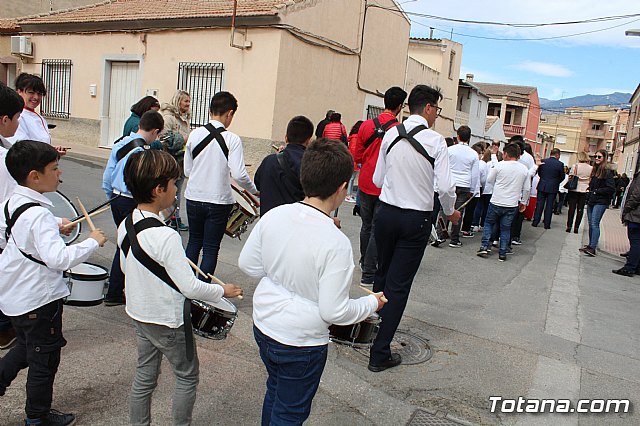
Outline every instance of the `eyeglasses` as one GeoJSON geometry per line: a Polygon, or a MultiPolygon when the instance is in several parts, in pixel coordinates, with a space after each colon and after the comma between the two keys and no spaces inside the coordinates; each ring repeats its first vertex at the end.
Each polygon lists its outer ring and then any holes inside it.
{"type": "Polygon", "coordinates": [[[596,155],[595,158],[598,159],[602,159],[605,157],[601,155],[596,155]]]}
{"type": "Polygon", "coordinates": [[[430,104],[428,104],[432,107],[436,108],[437,112],[437,116],[439,117],[441,113],[442,109],[442,107],[438,107],[437,105],[430,104]]]}

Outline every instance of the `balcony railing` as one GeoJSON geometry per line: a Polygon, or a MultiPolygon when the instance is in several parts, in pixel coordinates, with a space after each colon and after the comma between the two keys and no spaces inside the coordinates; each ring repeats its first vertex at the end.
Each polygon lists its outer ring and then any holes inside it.
{"type": "Polygon", "coordinates": [[[587,131],[587,135],[588,137],[599,138],[603,138],[605,137],[605,133],[604,130],[598,130],[588,129],[587,131]]]}
{"type": "Polygon", "coordinates": [[[457,125],[468,125],[469,123],[469,114],[465,112],[456,110],[455,121],[457,125]]]}
{"type": "Polygon", "coordinates": [[[504,123],[503,128],[506,136],[508,134],[512,136],[515,135],[519,135],[524,136],[525,132],[525,128],[526,127],[512,124],[505,124],[504,123]]]}

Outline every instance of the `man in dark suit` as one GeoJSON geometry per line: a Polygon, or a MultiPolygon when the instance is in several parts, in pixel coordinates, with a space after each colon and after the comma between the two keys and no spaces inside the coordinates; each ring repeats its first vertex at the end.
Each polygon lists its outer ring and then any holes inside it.
{"type": "Polygon", "coordinates": [[[554,201],[559,190],[559,185],[565,176],[564,169],[564,164],[559,160],[560,156],[560,149],[554,148],[551,152],[551,156],[545,160],[539,167],[537,172],[540,179],[537,188],[538,194],[536,207],[532,223],[532,226],[537,227],[544,211],[544,229],[550,229],[554,201]]]}

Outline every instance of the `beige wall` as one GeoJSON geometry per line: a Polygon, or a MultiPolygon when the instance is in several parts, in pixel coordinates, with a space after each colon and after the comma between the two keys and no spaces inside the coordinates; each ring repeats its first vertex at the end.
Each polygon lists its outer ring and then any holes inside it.
{"type": "Polygon", "coordinates": [[[36,57],[24,65],[25,72],[41,73],[41,67],[38,63],[43,59],[72,59],[72,83],[71,117],[98,120],[104,112],[105,94],[103,92],[105,58],[122,60],[137,58],[141,61],[141,87],[130,87],[140,98],[150,89],[159,89],[158,97],[161,102],[168,102],[177,88],[178,62],[220,62],[224,63],[223,89],[234,93],[239,103],[239,109],[231,129],[244,136],[270,139],[274,106],[277,61],[280,45],[280,32],[266,29],[249,30],[249,38],[253,43],[254,49],[242,50],[229,47],[229,30],[208,30],[168,31],[146,34],[146,44],[143,34],[113,33],[82,35],[73,34],[57,35],[33,35],[32,40],[36,47],[36,57]],[[98,95],[92,98],[88,91],[91,84],[98,85],[98,95]]]}
{"type": "MultiPolygon", "coordinates": [[[[441,91],[443,98],[439,105],[442,109],[441,115],[436,122],[435,126],[435,130],[445,136],[450,136],[455,134],[454,124],[456,109],[457,95],[462,55],[462,45],[447,39],[426,41],[414,40],[410,41],[408,55],[412,58],[439,72],[436,85],[441,91]],[[450,71],[450,56],[452,51],[455,52],[454,60],[450,71]]],[[[408,86],[407,88],[409,92],[412,87],[408,86]]]]}
{"type": "MultiPolygon", "coordinates": [[[[342,113],[342,120],[348,131],[355,122],[365,118],[364,112],[371,96],[366,91],[383,93],[391,86],[404,86],[405,72],[410,25],[404,17],[383,10],[372,8],[367,12],[361,71],[358,79],[358,56],[354,54],[341,54],[323,47],[312,46],[297,39],[287,32],[282,32],[273,129],[273,139],[283,139],[287,123],[294,115],[307,115],[315,124],[322,119],[329,108],[342,113]],[[358,80],[362,90],[358,89],[358,80]]],[[[298,4],[287,7],[283,15],[283,22],[336,41],[353,50],[359,49],[363,14],[363,2],[335,0],[326,0],[298,4]],[[319,16],[330,16],[330,19],[318,19],[319,16]]],[[[380,5],[392,7],[393,1],[378,1],[380,5]]]]}
{"type": "Polygon", "coordinates": [[[577,157],[577,153],[580,149],[582,119],[578,117],[573,117],[565,115],[545,115],[546,122],[539,123],[538,131],[554,137],[555,142],[554,147],[560,149],[562,153],[570,154],[570,158],[569,165],[575,164],[577,157]],[[561,144],[557,143],[557,135],[566,135],[566,144],[561,144]]]}

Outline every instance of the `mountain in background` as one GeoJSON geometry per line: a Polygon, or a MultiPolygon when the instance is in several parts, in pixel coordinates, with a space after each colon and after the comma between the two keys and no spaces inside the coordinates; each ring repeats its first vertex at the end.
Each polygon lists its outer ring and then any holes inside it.
{"type": "Polygon", "coordinates": [[[629,101],[632,95],[629,93],[624,93],[616,92],[605,95],[593,95],[589,94],[560,100],[551,100],[543,98],[539,99],[541,108],[549,110],[560,110],[557,112],[562,112],[563,109],[571,107],[590,107],[602,105],[625,107],[630,107],[629,101]]]}

